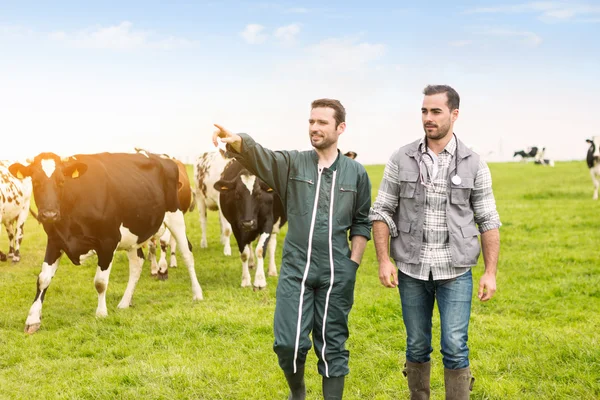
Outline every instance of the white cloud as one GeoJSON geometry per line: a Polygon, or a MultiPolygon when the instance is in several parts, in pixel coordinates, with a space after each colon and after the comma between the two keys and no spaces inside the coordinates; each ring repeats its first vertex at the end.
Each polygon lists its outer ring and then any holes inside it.
{"type": "Polygon", "coordinates": [[[513,38],[517,38],[524,44],[534,47],[538,46],[542,42],[542,38],[538,35],[532,32],[524,31],[518,31],[503,29],[487,29],[479,32],[479,34],[486,36],[502,37],[513,38]]]}
{"type": "Polygon", "coordinates": [[[149,31],[135,30],[132,23],[128,21],[124,21],[117,25],[106,27],[97,26],[72,33],[68,33],[63,31],[58,31],[48,34],[51,40],[62,42],[78,48],[106,49],[115,50],[134,50],[146,48],[150,48],[166,50],[177,48],[191,47],[197,43],[186,39],[170,36],[171,37],[161,38],[149,31]]]}
{"type": "Polygon", "coordinates": [[[262,33],[264,30],[264,26],[257,24],[248,24],[245,28],[240,34],[245,41],[250,44],[261,44],[267,39],[267,35],[262,33]]]}
{"type": "Polygon", "coordinates": [[[583,22],[579,17],[591,17],[600,15],[600,6],[582,3],[578,3],[562,1],[548,1],[546,2],[533,2],[510,5],[490,7],[481,7],[468,10],[464,13],[480,13],[484,14],[497,13],[536,13],[539,19],[546,22],[576,21],[583,22]]]}
{"type": "Polygon", "coordinates": [[[471,40],[457,40],[449,43],[450,46],[455,47],[464,47],[469,45],[473,43],[473,41],[471,40]]]}
{"type": "Polygon", "coordinates": [[[275,37],[279,40],[281,44],[288,46],[295,44],[295,39],[299,32],[301,28],[300,24],[292,24],[277,28],[274,34],[275,37]]]}

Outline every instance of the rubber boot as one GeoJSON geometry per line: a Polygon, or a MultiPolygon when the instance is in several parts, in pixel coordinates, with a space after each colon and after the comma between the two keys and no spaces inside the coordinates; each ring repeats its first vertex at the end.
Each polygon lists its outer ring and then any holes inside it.
{"type": "Polygon", "coordinates": [[[345,376],[338,377],[332,377],[328,378],[323,376],[322,384],[323,398],[326,400],[342,400],[343,392],[344,388],[345,376]]]}
{"type": "Polygon", "coordinates": [[[289,374],[285,374],[286,379],[290,390],[290,394],[287,400],[305,400],[306,396],[306,388],[304,378],[304,372],[305,370],[304,365],[298,367],[296,373],[289,374]]]}
{"type": "Polygon", "coordinates": [[[403,371],[403,375],[407,377],[409,390],[410,390],[410,400],[430,400],[430,370],[431,364],[430,362],[422,363],[415,363],[406,361],[404,370],[403,371]]]}
{"type": "Polygon", "coordinates": [[[469,366],[465,368],[453,370],[445,368],[444,373],[446,400],[468,400],[474,383],[475,379],[471,374],[469,366]]]}

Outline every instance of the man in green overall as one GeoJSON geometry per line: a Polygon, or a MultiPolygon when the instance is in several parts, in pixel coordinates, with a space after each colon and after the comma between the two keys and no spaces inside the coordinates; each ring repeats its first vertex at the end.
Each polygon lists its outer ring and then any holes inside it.
{"type": "Polygon", "coordinates": [[[272,151],[264,148],[246,134],[234,134],[218,125],[212,139],[216,147],[218,137],[226,144],[229,154],[276,191],[287,211],[288,231],[284,245],[280,276],[277,289],[274,322],[274,348],[290,389],[289,400],[305,399],[304,366],[307,354],[311,347],[310,336],[311,331],[318,360],[318,371],[323,377],[322,386],[324,400],[342,399],[345,375],[349,373],[348,365],[349,351],[344,348],[348,335],[348,316],[352,306],[356,274],[370,236],[371,226],[368,216],[371,203],[371,183],[363,165],[340,154],[337,145],[339,137],[345,130],[345,109],[338,100],[320,99],[312,102],[309,123],[309,138],[314,149],[309,151],[272,151]]]}

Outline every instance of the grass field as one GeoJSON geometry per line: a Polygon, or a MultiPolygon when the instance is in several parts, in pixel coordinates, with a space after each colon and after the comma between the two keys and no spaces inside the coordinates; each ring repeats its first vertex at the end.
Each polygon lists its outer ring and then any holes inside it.
{"type": "MultiPolygon", "coordinates": [[[[209,249],[201,249],[197,211],[187,216],[189,239],[193,242],[197,273],[206,299],[193,303],[188,275],[183,265],[169,273],[169,281],[162,282],[151,279],[147,262],[133,299],[135,306],[124,311],[116,308],[126,286],[128,271],[126,254],[116,255],[107,296],[108,318],[95,319],[97,296],[93,283],[96,267],[90,259],[82,266],[73,266],[64,256],[44,302],[42,329],[30,337],[23,333],[24,322],[35,293],[35,283],[44,256],[45,232],[32,218],[28,219],[20,264],[0,263],[0,399],[287,399],[287,388],[272,348],[272,325],[277,277],[268,277],[268,289],[256,292],[240,288],[241,268],[235,245],[233,257],[224,257],[219,242],[216,212],[209,215],[209,249]]],[[[471,366],[476,379],[472,399],[600,399],[600,202],[592,202],[592,184],[584,162],[558,162],[554,168],[518,163],[491,164],[497,203],[502,221],[497,295],[487,304],[474,299],[470,329],[471,366]]],[[[370,242],[357,277],[355,304],[350,317],[350,374],[346,382],[345,399],[408,399],[408,389],[401,372],[406,341],[397,291],[383,288],[379,282],[374,248],[370,242]]],[[[443,369],[439,347],[439,318],[434,318],[434,345],[432,377],[432,399],[443,399],[443,369]]],[[[307,364],[308,399],[321,398],[320,379],[316,372],[316,357],[311,351],[307,364]]],[[[384,166],[368,166],[375,198],[384,166]]],[[[482,261],[474,271],[475,283],[483,271],[482,261]]],[[[3,249],[8,248],[5,231],[0,240],[3,249]]],[[[279,241],[278,260],[281,256],[282,235],[279,241]]]]}

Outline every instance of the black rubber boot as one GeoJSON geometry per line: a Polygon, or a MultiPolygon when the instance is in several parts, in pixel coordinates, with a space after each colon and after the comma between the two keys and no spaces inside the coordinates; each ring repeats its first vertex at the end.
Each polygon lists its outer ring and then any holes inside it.
{"type": "Polygon", "coordinates": [[[330,377],[332,378],[323,377],[322,384],[323,398],[326,400],[342,400],[343,393],[344,387],[345,375],[340,377],[330,377]]]}
{"type": "Polygon", "coordinates": [[[297,372],[292,374],[285,374],[286,379],[290,390],[290,394],[287,400],[305,400],[306,396],[306,388],[304,378],[304,365],[297,367],[297,372]]]}

